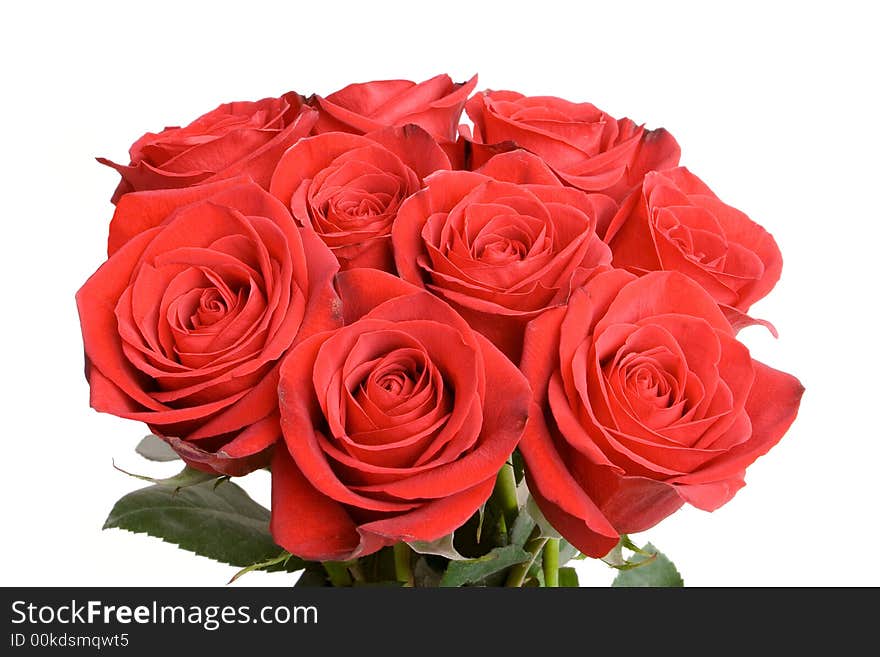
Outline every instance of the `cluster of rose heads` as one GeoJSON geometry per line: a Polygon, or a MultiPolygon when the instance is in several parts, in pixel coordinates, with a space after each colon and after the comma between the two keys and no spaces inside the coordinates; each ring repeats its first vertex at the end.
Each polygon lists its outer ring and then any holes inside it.
{"type": "Polygon", "coordinates": [[[742,488],[745,468],[776,444],[795,418],[803,389],[796,378],[753,360],[735,332],[751,322],[749,307],[771,290],[781,274],[781,255],[771,235],[679,164],[680,147],[668,132],[610,116],[590,104],[502,91],[474,92],[476,78],[458,85],[444,75],[419,83],[397,80],[354,84],[325,97],[288,93],[278,98],[224,104],[186,126],[146,134],[133,144],[128,165],[101,160],[122,174],[109,231],[108,258],[77,293],[93,408],[146,423],[193,468],[235,476],[270,465],[272,477],[272,532],[279,546],[310,560],[348,560],[400,541],[433,541],[455,531],[487,501],[501,466],[520,450],[529,491],[548,521],[585,555],[604,556],[624,533],[645,530],[687,503],[715,510],[742,488]],[[473,126],[459,125],[465,111],[473,126]]]}

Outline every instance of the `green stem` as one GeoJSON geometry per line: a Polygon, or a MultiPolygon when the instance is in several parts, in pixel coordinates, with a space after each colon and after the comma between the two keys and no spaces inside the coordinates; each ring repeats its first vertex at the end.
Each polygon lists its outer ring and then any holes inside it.
{"type": "Polygon", "coordinates": [[[397,580],[404,583],[407,586],[413,586],[413,581],[411,567],[411,549],[405,542],[395,543],[393,547],[395,574],[397,580]]]}
{"type": "Polygon", "coordinates": [[[505,463],[498,473],[493,493],[501,508],[507,529],[511,529],[518,514],[519,507],[517,499],[516,488],[516,483],[513,468],[510,464],[505,463]]]}
{"type": "Polygon", "coordinates": [[[525,544],[524,549],[531,554],[530,559],[512,567],[508,575],[505,585],[507,587],[521,587],[525,580],[529,570],[534,562],[536,557],[543,549],[548,539],[540,535],[540,531],[537,527],[533,532],[529,541],[525,544]]]}
{"type": "Polygon", "coordinates": [[[351,561],[346,563],[349,572],[355,581],[361,583],[365,582],[365,578],[359,559],[355,559],[351,561]]]}
{"type": "Polygon", "coordinates": [[[545,587],[559,587],[559,544],[560,542],[558,538],[548,539],[543,551],[543,568],[545,587]]]}
{"type": "Polygon", "coordinates": [[[323,564],[331,583],[334,587],[350,587],[353,583],[346,564],[342,562],[334,562],[328,561],[323,564]]]}

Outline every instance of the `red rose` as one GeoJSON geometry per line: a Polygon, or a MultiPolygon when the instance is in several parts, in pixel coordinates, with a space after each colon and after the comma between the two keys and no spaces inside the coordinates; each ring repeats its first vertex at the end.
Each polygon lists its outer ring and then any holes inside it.
{"type": "Polygon", "coordinates": [[[477,75],[465,83],[453,83],[448,75],[442,74],[418,84],[407,80],[383,80],[349,85],[325,97],[313,96],[310,100],[320,111],[320,117],[315,127],[315,132],[341,131],[362,134],[374,131],[383,127],[417,124],[441,142],[455,141],[460,117],[467,98],[476,86],[477,75]]]}
{"type": "Polygon", "coordinates": [[[497,473],[519,441],[528,413],[530,391],[520,371],[440,300],[382,271],[356,268],[340,274],[337,278],[346,327],[318,334],[298,344],[282,364],[279,392],[286,449],[276,449],[272,463],[272,533],[277,543],[294,554],[312,560],[345,560],[368,554],[399,541],[433,541],[459,528],[490,496],[497,473]]]}
{"type": "Polygon", "coordinates": [[[512,91],[484,91],[472,97],[466,105],[466,110],[474,125],[472,138],[465,126],[462,133],[476,144],[494,148],[476,148],[474,153],[477,165],[485,159],[485,153],[507,148],[505,142],[528,150],[540,156],[570,185],[589,192],[603,192],[619,201],[632,189],[640,184],[647,171],[677,166],[681,152],[676,141],[665,129],[647,130],[627,118],[615,119],[588,103],[573,103],[556,97],[527,97],[512,91]]]}
{"type": "Polygon", "coordinates": [[[277,98],[268,98],[253,102],[236,102],[223,104],[184,127],[167,128],[158,134],[146,133],[129,149],[130,163],[127,167],[102,158],[97,160],[117,170],[123,176],[111,200],[116,203],[123,194],[134,191],[179,188],[241,175],[248,175],[261,186],[267,188],[273,170],[283,152],[300,138],[308,134],[317,119],[317,112],[304,104],[301,95],[291,92],[277,98]]]}
{"type": "Polygon", "coordinates": [[[325,245],[309,230],[298,228],[282,204],[251,181],[228,180],[185,189],[139,192],[122,197],[110,225],[110,257],[79,291],[76,298],[81,320],[92,406],[99,411],[146,422],[154,433],[165,438],[186,462],[198,468],[237,476],[266,464],[270,447],[280,436],[277,396],[278,363],[297,338],[337,325],[339,305],[331,284],[338,265],[325,245]]]}
{"type": "Polygon", "coordinates": [[[289,207],[294,217],[303,225],[313,228],[334,253],[343,269],[369,267],[395,272],[391,244],[391,226],[402,202],[421,188],[423,177],[439,169],[450,169],[450,163],[444,152],[428,133],[413,124],[401,128],[387,128],[362,136],[339,132],[330,132],[301,140],[283,155],[272,177],[269,191],[289,207]]]}
{"type": "Polygon", "coordinates": [[[518,363],[525,325],[543,310],[566,302],[571,291],[597,271],[609,268],[610,252],[596,234],[597,223],[607,224],[618,206],[606,195],[590,195],[563,185],[538,157],[520,150],[493,157],[480,172],[440,172],[428,177],[426,188],[406,201],[401,208],[392,230],[397,269],[401,278],[425,288],[449,302],[477,330],[481,332],[514,361],[518,363]]]}
{"type": "Polygon", "coordinates": [[[796,378],[753,360],[745,346],[735,340],[733,331],[712,298],[698,285],[678,272],[653,272],[639,279],[621,269],[599,275],[572,295],[568,308],[552,310],[529,324],[521,366],[534,390],[535,406],[520,447],[525,460],[530,491],[550,523],[585,554],[602,557],[614,544],[617,533],[637,532],[649,528],[686,503],[711,511],[726,503],[743,486],[744,469],[776,444],[795,418],[803,390],[796,378]]]}
{"type": "Polygon", "coordinates": [[[641,188],[627,199],[613,220],[604,239],[611,247],[615,265],[639,274],[656,270],[674,270],[684,273],[697,282],[720,304],[734,326],[739,327],[754,322],[744,315],[752,304],[769,293],[779,279],[782,266],[782,256],[772,236],[740,211],[724,203],[697,177],[684,167],[647,174],[641,188]]]}

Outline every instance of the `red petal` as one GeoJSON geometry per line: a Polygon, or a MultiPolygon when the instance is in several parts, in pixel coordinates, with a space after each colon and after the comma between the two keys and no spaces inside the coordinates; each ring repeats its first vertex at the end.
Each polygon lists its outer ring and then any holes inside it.
{"type": "Polygon", "coordinates": [[[241,177],[180,189],[166,189],[126,193],[118,203],[111,221],[108,245],[108,255],[112,255],[134,236],[163,223],[174,210],[194,202],[207,199],[219,191],[247,183],[247,178],[241,177]]]}
{"type": "Polygon", "coordinates": [[[323,242],[311,229],[301,228],[299,232],[302,242],[303,253],[308,271],[308,298],[304,315],[294,342],[299,342],[319,332],[333,329],[342,325],[343,321],[341,306],[341,301],[334,288],[334,279],[339,267],[337,260],[323,242]]]}
{"type": "Polygon", "coordinates": [[[766,320],[754,318],[732,307],[722,305],[721,308],[726,318],[730,323],[732,328],[736,332],[748,326],[759,325],[768,329],[774,338],[778,338],[778,332],[774,325],[766,320]]]}
{"type": "Polygon", "coordinates": [[[705,319],[714,327],[722,332],[731,333],[732,329],[714,300],[703,288],[687,277],[677,272],[652,272],[623,287],[595,328],[596,333],[601,333],[607,325],[618,323],[635,323],[644,318],[662,314],[672,314],[689,315],[705,319]]]}
{"type": "Polygon", "coordinates": [[[648,172],[665,170],[677,166],[679,162],[681,153],[679,145],[672,135],[664,128],[660,128],[652,130],[645,131],[640,142],[638,150],[629,169],[629,184],[637,187],[648,172]]]}
{"type": "Polygon", "coordinates": [[[357,530],[366,538],[372,534],[382,538],[388,544],[400,541],[433,541],[451,533],[462,526],[491,495],[495,480],[494,476],[473,487],[453,495],[423,504],[415,510],[385,519],[364,524],[357,530]]]}
{"type": "Polygon", "coordinates": [[[303,107],[294,122],[279,132],[267,143],[245,157],[208,178],[207,182],[239,175],[246,175],[253,179],[261,188],[268,190],[275,166],[284,152],[302,138],[307,136],[318,119],[318,112],[308,107],[303,107]]]}
{"type": "Polygon", "coordinates": [[[96,158],[98,162],[114,169],[121,175],[122,179],[111,197],[111,202],[115,204],[127,194],[145,190],[168,189],[177,189],[195,186],[204,181],[213,174],[209,171],[188,172],[181,174],[165,172],[150,165],[143,160],[134,165],[121,165],[104,158],[96,158]]]}
{"type": "MultiPolygon", "coordinates": [[[[146,408],[158,410],[164,408],[143,391],[144,380],[127,363],[118,334],[117,322],[114,309],[122,293],[129,284],[132,272],[143,253],[160,229],[156,228],[140,234],[129,241],[97,270],[86,282],[76,295],[86,356],[92,370],[97,370],[120,391],[136,403],[146,408]]],[[[97,390],[92,390],[92,405],[98,410],[115,413],[115,401],[120,400],[115,394],[96,397],[97,390]],[[105,401],[112,405],[105,406],[105,401]]],[[[131,411],[130,407],[122,410],[131,411]]]]}
{"type": "Polygon", "coordinates": [[[527,327],[525,333],[523,352],[520,362],[520,368],[530,383],[535,401],[542,407],[546,400],[548,383],[553,372],[558,366],[558,358],[559,335],[562,322],[565,315],[565,308],[556,308],[548,311],[530,322],[527,327]]]}
{"type": "Polygon", "coordinates": [[[804,388],[797,378],[754,360],[755,378],[745,408],[752,423],[752,435],[750,439],[730,449],[728,453],[718,458],[703,468],[691,474],[676,478],[676,482],[690,485],[712,483],[730,479],[772,448],[782,437],[796,418],[804,388]]]}
{"type": "Polygon", "coordinates": [[[544,514],[553,526],[570,542],[587,555],[595,557],[604,556],[617,542],[619,534],[570,473],[568,466],[562,459],[553,442],[540,409],[537,405],[533,405],[527,427],[519,446],[526,465],[526,474],[530,491],[544,514]]]}
{"type": "Polygon", "coordinates": [[[579,478],[610,522],[620,533],[635,533],[649,529],[679,509],[684,502],[677,492],[677,487],[646,478],[621,476],[609,468],[595,467],[586,470],[580,474],[579,478]]]}
{"type": "Polygon", "coordinates": [[[561,182],[550,167],[540,157],[522,149],[512,151],[496,155],[490,159],[477,170],[478,173],[503,181],[520,184],[533,184],[562,186],[561,182]]]}
{"type": "Polygon", "coordinates": [[[346,560],[357,547],[360,541],[355,524],[344,507],[316,490],[304,477],[285,448],[276,449],[272,462],[272,496],[270,530],[276,543],[296,556],[310,560],[346,560]]]}
{"type": "Polygon", "coordinates": [[[187,464],[197,469],[232,476],[242,476],[269,464],[273,446],[281,436],[277,415],[265,419],[250,426],[224,447],[217,451],[203,449],[196,443],[170,436],[161,436],[187,464]],[[226,452],[227,448],[236,453],[226,452]]]}
{"type": "Polygon", "coordinates": [[[397,277],[385,272],[366,268],[359,268],[341,272],[336,278],[336,286],[342,301],[342,308],[345,324],[351,324],[370,312],[378,305],[395,298],[421,292],[419,288],[397,277]]]}
{"type": "Polygon", "coordinates": [[[429,133],[417,125],[407,124],[401,127],[390,127],[368,133],[366,137],[380,144],[393,153],[422,179],[436,171],[441,170],[452,169],[451,164],[448,156],[429,133]]]}
{"type": "Polygon", "coordinates": [[[689,486],[676,486],[677,493],[687,502],[700,509],[711,512],[726,504],[745,484],[743,478],[744,472],[729,479],[715,483],[689,486]]]}

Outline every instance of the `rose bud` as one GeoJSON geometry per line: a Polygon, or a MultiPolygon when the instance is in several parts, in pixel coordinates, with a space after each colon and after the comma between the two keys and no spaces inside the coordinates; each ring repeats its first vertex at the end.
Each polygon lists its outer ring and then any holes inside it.
{"type": "Polygon", "coordinates": [[[332,250],[343,270],[356,267],[372,267],[393,273],[395,269],[391,241],[391,226],[403,201],[422,187],[424,177],[437,170],[450,168],[450,162],[444,152],[427,132],[415,125],[408,125],[401,128],[385,128],[364,136],[339,132],[329,132],[301,140],[283,155],[272,177],[269,191],[287,205],[300,225],[311,227],[332,250]]]}
{"type": "Polygon", "coordinates": [[[638,274],[656,270],[674,270],[684,273],[702,286],[720,305],[736,329],[756,322],[745,315],[753,303],[767,295],[781,277],[782,256],[772,236],[742,212],[722,202],[700,179],[684,167],[647,174],[640,189],[632,193],[613,219],[604,239],[612,249],[614,265],[638,274]]]}
{"type": "Polygon", "coordinates": [[[573,295],[567,308],[553,309],[529,324],[521,366],[533,389],[535,404],[521,446],[529,489],[546,518],[568,541],[590,556],[601,557],[615,545],[618,533],[635,533],[651,527],[686,503],[711,512],[724,504],[744,485],[744,470],[778,442],[796,417],[803,388],[797,379],[752,359],[748,349],[735,339],[733,330],[712,298],[696,283],[678,272],[653,272],[639,278],[621,269],[598,275],[573,295]]]}
{"type": "Polygon", "coordinates": [[[280,436],[277,393],[279,361],[297,340],[339,324],[338,300],[331,284],[338,265],[329,250],[311,230],[299,228],[281,203],[252,182],[233,179],[181,189],[127,193],[118,204],[110,227],[110,257],[76,294],[86,356],[86,373],[91,389],[91,404],[96,410],[145,422],[193,467],[237,476],[267,464],[271,447],[280,436]]]}
{"type": "Polygon", "coordinates": [[[349,560],[401,541],[434,541],[458,529],[490,497],[498,471],[513,452],[521,436],[528,414],[530,390],[519,370],[440,299],[393,276],[375,269],[352,269],[338,275],[338,284],[346,326],[315,335],[295,346],[282,365],[279,392],[284,440],[273,453],[271,530],[276,542],[295,555],[312,560],[349,560]]]}

